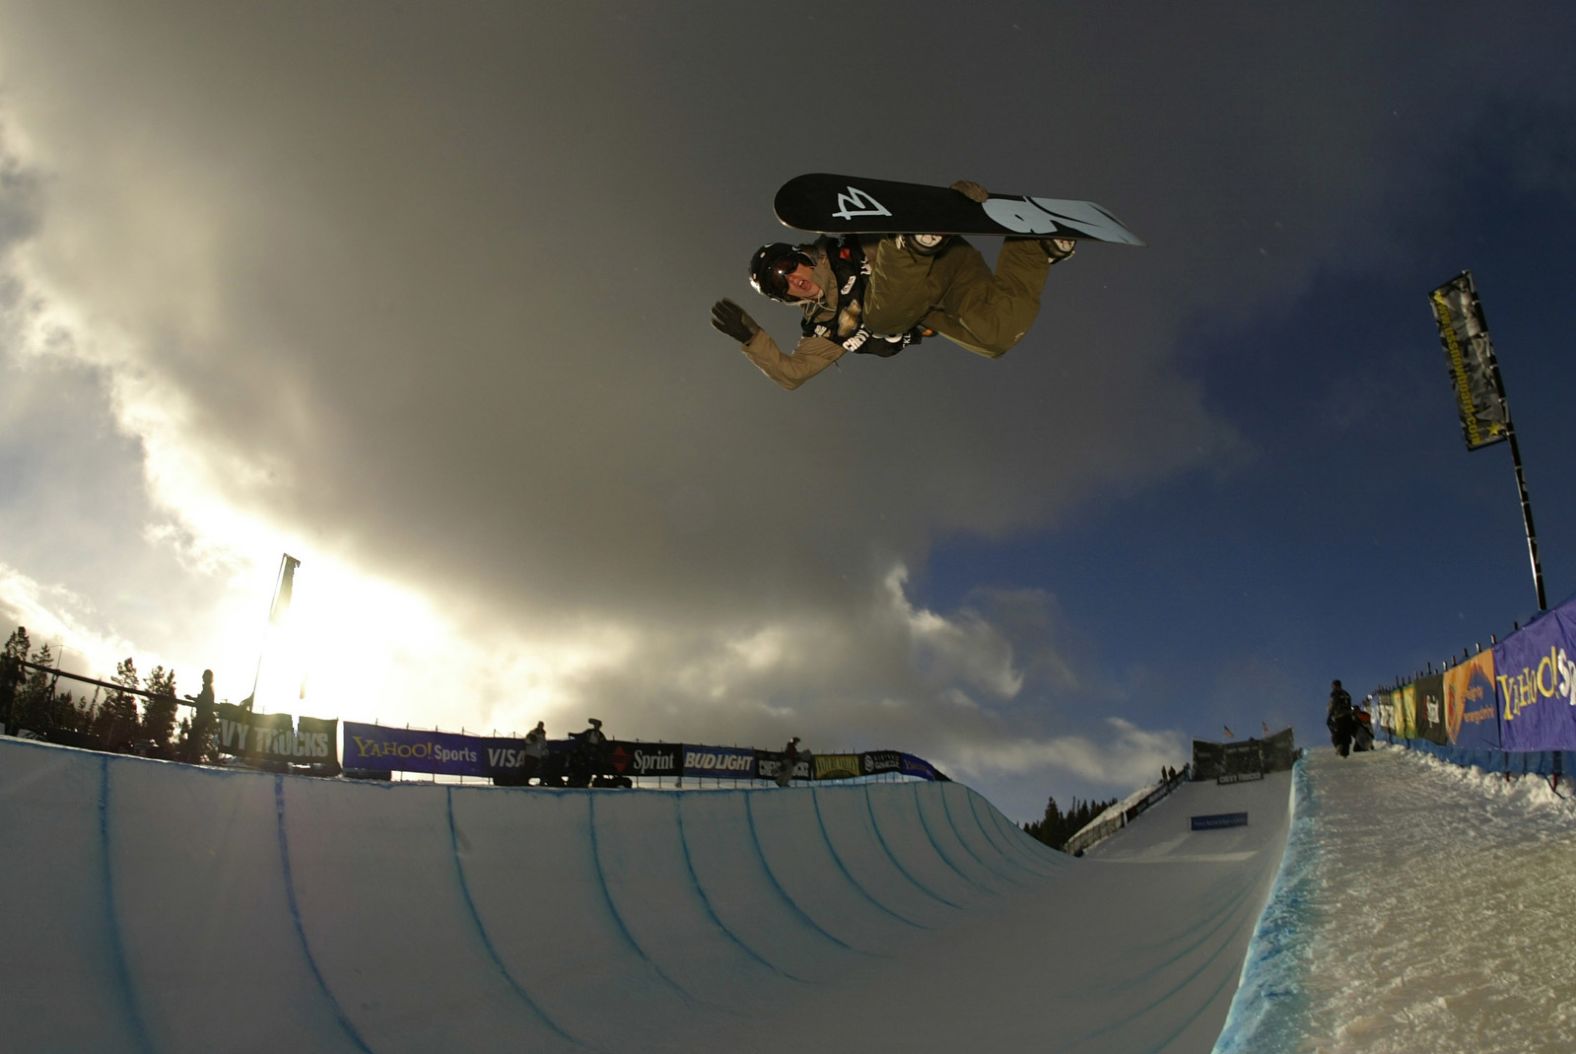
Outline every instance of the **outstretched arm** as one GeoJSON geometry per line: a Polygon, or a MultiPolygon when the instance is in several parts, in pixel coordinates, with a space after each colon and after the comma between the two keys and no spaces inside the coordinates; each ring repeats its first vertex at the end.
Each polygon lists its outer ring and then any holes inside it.
{"type": "Polygon", "coordinates": [[[805,337],[798,342],[792,355],[785,354],[771,337],[733,301],[724,299],[713,305],[712,324],[720,332],[740,342],[743,354],[769,378],[786,390],[793,390],[840,358],[845,351],[841,346],[827,339],[816,337],[805,337]]]}

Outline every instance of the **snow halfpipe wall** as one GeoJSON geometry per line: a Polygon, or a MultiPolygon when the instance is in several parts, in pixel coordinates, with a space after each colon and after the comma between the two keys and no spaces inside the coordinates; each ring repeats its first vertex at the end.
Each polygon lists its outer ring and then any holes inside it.
{"type": "Polygon", "coordinates": [[[1042,1051],[1209,1051],[1222,1028],[1250,937],[1281,860],[1288,825],[1288,774],[1245,785],[1187,785],[1085,859],[1075,861],[1028,838],[980,796],[958,783],[907,783],[703,791],[570,791],[421,784],[377,785],[206,769],[0,738],[0,1045],[9,1051],[184,1052],[294,1050],[364,1052],[752,1050],[810,1041],[850,1048],[950,1051],[1011,1043],[1042,1051]],[[1191,815],[1245,813],[1247,825],[1192,831],[1191,815]]]}

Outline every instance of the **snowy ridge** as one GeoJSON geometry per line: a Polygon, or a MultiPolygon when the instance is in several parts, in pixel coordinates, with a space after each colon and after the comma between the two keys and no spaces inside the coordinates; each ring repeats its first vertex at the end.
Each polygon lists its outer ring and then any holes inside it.
{"type": "Polygon", "coordinates": [[[1443,762],[1427,754],[1383,746],[1344,759],[1327,749],[1312,752],[1297,767],[1296,812],[1284,865],[1249,954],[1240,991],[1216,1051],[1223,1054],[1251,1051],[1319,1051],[1325,1054],[1403,1054],[1423,1050],[1453,1054],[1576,1051],[1576,1017],[1568,993],[1576,972],[1576,928],[1569,909],[1576,900],[1576,807],[1538,777],[1516,779],[1443,762]]]}
{"type": "Polygon", "coordinates": [[[1208,1051],[1219,1032],[1285,839],[1287,783],[1186,786],[1083,862],[1032,841],[981,797],[961,785],[917,783],[733,791],[552,791],[422,784],[393,786],[203,769],[0,738],[0,899],[33,908],[13,913],[0,948],[0,1002],[9,1050],[203,1051],[269,1048],[386,1052],[491,1049],[503,1036],[528,1051],[754,1049],[787,1032],[835,1032],[842,1044],[950,1052],[987,1039],[1071,1051],[1208,1051]],[[1250,810],[1254,823],[1231,831],[1188,833],[1189,811],[1250,810]]]}

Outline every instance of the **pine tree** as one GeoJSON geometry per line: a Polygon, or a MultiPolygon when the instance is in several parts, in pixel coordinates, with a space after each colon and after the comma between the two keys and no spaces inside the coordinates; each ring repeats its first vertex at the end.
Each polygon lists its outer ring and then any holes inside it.
{"type": "Polygon", "coordinates": [[[51,730],[50,713],[56,679],[48,668],[53,666],[55,659],[49,644],[45,644],[36,651],[29,660],[36,668],[26,670],[13,712],[17,726],[31,730],[41,735],[46,734],[51,730]]]}
{"type": "Polygon", "coordinates": [[[112,681],[118,688],[110,692],[99,709],[94,721],[93,733],[98,737],[103,749],[119,752],[128,752],[141,729],[134,695],[126,690],[139,688],[139,680],[133,659],[128,657],[119,663],[112,681]]]}
{"type": "Polygon", "coordinates": [[[175,694],[175,674],[173,669],[167,671],[161,666],[155,667],[145,680],[144,686],[150,697],[144,702],[143,725],[145,735],[153,741],[155,755],[161,757],[171,757],[172,741],[175,725],[177,706],[175,694]]]}
{"type": "Polygon", "coordinates": [[[0,654],[0,724],[9,730],[18,725],[17,716],[18,699],[23,679],[23,668],[19,664],[27,658],[31,645],[26,628],[19,626],[12,632],[0,654]]]}

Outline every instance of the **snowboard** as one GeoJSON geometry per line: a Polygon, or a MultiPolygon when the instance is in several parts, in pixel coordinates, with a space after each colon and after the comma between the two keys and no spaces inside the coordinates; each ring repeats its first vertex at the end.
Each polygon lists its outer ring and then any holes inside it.
{"type": "Polygon", "coordinates": [[[774,200],[775,215],[787,227],[824,234],[867,233],[916,233],[1073,238],[1140,246],[1145,243],[1102,206],[1090,201],[993,194],[982,205],[947,187],[821,173],[796,176],[779,189],[774,200]]]}

